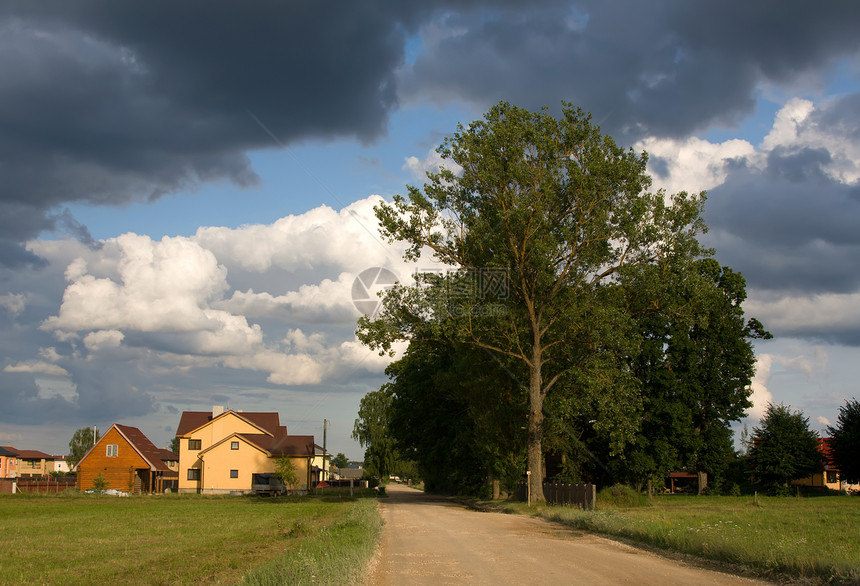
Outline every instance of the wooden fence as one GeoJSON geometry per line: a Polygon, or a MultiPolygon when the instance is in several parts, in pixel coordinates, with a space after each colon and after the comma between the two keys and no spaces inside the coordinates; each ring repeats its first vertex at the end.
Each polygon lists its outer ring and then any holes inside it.
{"type": "MultiPolygon", "coordinates": [[[[543,486],[544,495],[547,501],[552,504],[562,504],[576,506],[585,510],[594,510],[596,499],[596,486],[593,484],[553,484],[545,483],[543,486]]],[[[517,500],[526,501],[528,497],[526,484],[524,483],[518,485],[514,495],[517,500]]]]}
{"type": "Polygon", "coordinates": [[[32,493],[53,494],[60,493],[69,488],[75,488],[77,479],[73,476],[67,476],[65,477],[21,477],[14,480],[17,485],[17,492],[26,493],[32,493]]]}

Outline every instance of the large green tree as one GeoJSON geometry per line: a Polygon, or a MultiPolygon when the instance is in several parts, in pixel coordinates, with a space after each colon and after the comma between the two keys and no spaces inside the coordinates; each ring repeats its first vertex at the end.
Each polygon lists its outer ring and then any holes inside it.
{"type": "Polygon", "coordinates": [[[393,397],[390,391],[386,386],[379,390],[370,392],[361,400],[357,419],[355,421],[352,438],[365,448],[365,469],[371,475],[383,480],[395,471],[399,457],[396,441],[389,429],[392,413],[391,408],[393,397]]]}
{"type": "Polygon", "coordinates": [[[349,459],[345,454],[341,453],[337,453],[337,454],[331,461],[331,465],[339,469],[343,469],[349,467],[349,459]]]}
{"type": "Polygon", "coordinates": [[[99,432],[89,427],[85,427],[75,431],[69,443],[70,453],[68,459],[70,467],[75,466],[99,439],[99,432]]]}
{"type": "Polygon", "coordinates": [[[836,426],[828,426],[827,431],[830,437],[829,443],[832,453],[832,457],[843,481],[854,484],[860,483],[860,402],[856,399],[852,399],[841,407],[836,426]]]}
{"type": "MultiPolygon", "coordinates": [[[[704,228],[700,215],[704,197],[647,192],[646,155],[620,148],[580,110],[564,103],[559,119],[545,111],[533,112],[502,102],[480,119],[459,130],[437,150],[451,166],[429,176],[423,188],[409,186],[407,197],[396,196],[393,203],[376,208],[383,237],[408,244],[406,259],[416,259],[428,249],[436,260],[452,267],[454,277],[425,276],[414,286],[391,289],[378,320],[361,319],[358,334],[362,341],[385,352],[395,340],[415,340],[418,336],[449,337],[518,362],[524,380],[517,381],[527,400],[527,457],[532,497],[543,500],[544,402],[553,391],[576,394],[594,384],[609,371],[624,367],[619,359],[629,340],[629,320],[615,298],[603,290],[612,287],[621,266],[651,263],[670,254],[699,254],[696,236],[704,228]]],[[[632,389],[623,385],[603,389],[605,394],[631,395],[632,389]]]]}
{"type": "Polygon", "coordinates": [[[700,472],[700,490],[704,488],[706,473],[720,476],[734,455],[730,423],[741,419],[752,405],[750,384],[755,370],[755,357],[751,340],[772,337],[757,319],[745,319],[742,304],[746,297],[745,281],[741,275],[711,258],[695,259],[680,257],[626,272],[624,281],[630,306],[634,313],[642,340],[639,353],[632,357],[634,372],[642,384],[643,408],[642,424],[636,440],[626,452],[628,479],[640,481],[666,475],[669,471],[684,469],[700,472]]]}
{"type": "Polygon", "coordinates": [[[415,341],[403,357],[386,370],[393,381],[386,387],[393,395],[390,432],[396,438],[401,454],[416,462],[427,490],[448,493],[482,495],[490,495],[488,479],[509,491],[525,471],[525,430],[526,407],[523,395],[516,387],[516,382],[488,352],[467,345],[425,341],[415,341]]]}
{"type": "Polygon", "coordinates": [[[806,477],[823,468],[823,458],[819,448],[819,438],[816,432],[809,428],[809,419],[800,411],[792,411],[790,406],[769,404],[759,426],[753,429],[749,459],[754,482],[759,484],[771,492],[777,494],[786,494],[789,481],[806,477]]]}

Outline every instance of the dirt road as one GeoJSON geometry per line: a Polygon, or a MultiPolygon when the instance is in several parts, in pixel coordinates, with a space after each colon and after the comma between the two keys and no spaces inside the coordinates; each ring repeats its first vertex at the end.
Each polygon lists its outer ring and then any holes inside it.
{"type": "Polygon", "coordinates": [[[589,534],[568,529],[540,519],[516,515],[476,512],[443,498],[427,496],[420,492],[400,485],[388,485],[389,498],[382,500],[380,505],[385,522],[382,544],[365,584],[619,584],[700,584],[741,585],[764,584],[753,580],[697,568],[589,534]]]}

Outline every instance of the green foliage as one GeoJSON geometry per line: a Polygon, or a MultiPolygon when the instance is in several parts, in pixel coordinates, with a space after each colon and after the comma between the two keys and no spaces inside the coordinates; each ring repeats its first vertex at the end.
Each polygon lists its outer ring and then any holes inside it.
{"type": "Polygon", "coordinates": [[[368,393],[360,402],[358,417],[355,422],[352,438],[359,442],[365,449],[365,459],[364,463],[365,475],[385,482],[390,475],[404,473],[408,476],[412,469],[412,464],[401,457],[395,436],[390,431],[393,396],[390,388],[386,385],[382,389],[368,393]]]}
{"type": "Polygon", "coordinates": [[[751,339],[771,337],[756,319],[745,320],[741,305],[746,296],[744,279],[741,275],[709,258],[694,260],[684,257],[671,257],[650,265],[627,268],[623,271],[627,300],[635,315],[641,340],[639,353],[632,357],[632,367],[643,388],[643,414],[641,428],[618,470],[619,480],[642,482],[649,476],[661,477],[674,470],[703,471],[721,476],[734,456],[730,423],[741,419],[752,404],[749,399],[755,362],[751,339]]]}
{"type": "Polygon", "coordinates": [[[349,460],[346,455],[342,453],[338,453],[331,461],[331,465],[339,469],[346,468],[349,466],[349,460]]]}
{"type": "Polygon", "coordinates": [[[819,439],[817,433],[809,428],[809,419],[799,411],[792,411],[790,406],[769,404],[759,427],[754,428],[749,458],[751,471],[755,481],[773,494],[787,494],[790,480],[804,478],[822,469],[823,465],[822,455],[819,449],[819,439]]]}
{"type": "Polygon", "coordinates": [[[99,438],[99,434],[96,429],[95,436],[92,428],[86,427],[75,431],[69,443],[70,453],[68,459],[69,467],[74,467],[92,447],[99,438]]]}
{"type": "Polygon", "coordinates": [[[276,460],[275,467],[275,472],[289,491],[299,484],[298,476],[294,465],[291,459],[287,456],[282,456],[276,460]]]}
{"type": "Polygon", "coordinates": [[[699,256],[702,252],[695,237],[705,228],[700,217],[704,196],[649,194],[650,179],[645,173],[647,157],[618,147],[583,111],[565,103],[558,119],[545,112],[530,112],[503,102],[466,128],[462,127],[437,150],[445,162],[461,167],[459,175],[444,167],[438,174],[429,174],[423,189],[409,186],[407,197],[397,196],[392,204],[377,207],[382,235],[389,240],[407,243],[406,259],[415,259],[428,248],[437,261],[456,268],[449,275],[418,274],[416,286],[396,286],[386,293],[383,312],[377,320],[360,319],[358,333],[361,341],[385,353],[398,340],[469,344],[493,354],[514,381],[511,386],[519,396],[512,404],[526,404],[527,457],[533,496],[540,501],[542,494],[546,401],[551,404],[559,441],[576,436],[572,414],[591,409],[601,414],[594,426],[617,454],[637,429],[637,383],[624,359],[636,348],[633,323],[614,282],[622,266],[648,264],[670,255],[699,256]]]}
{"type": "Polygon", "coordinates": [[[524,396],[516,388],[514,379],[505,372],[491,354],[471,346],[426,342],[413,342],[403,358],[389,366],[387,372],[393,381],[385,389],[392,395],[390,432],[403,454],[415,461],[428,492],[482,496],[488,491],[488,478],[499,479],[503,490],[511,490],[525,472],[525,433],[522,427],[526,417],[524,396]]]}
{"type": "Polygon", "coordinates": [[[180,437],[173,437],[170,442],[168,449],[176,454],[180,453],[180,437]]]}
{"type": "Polygon", "coordinates": [[[93,479],[93,486],[95,490],[102,491],[106,490],[109,487],[110,483],[107,479],[105,479],[101,473],[93,479]]]}
{"type": "Polygon", "coordinates": [[[611,508],[625,508],[649,506],[651,505],[647,495],[641,493],[626,485],[616,485],[602,488],[597,494],[596,506],[599,510],[603,510],[611,508]]]}
{"type": "Polygon", "coordinates": [[[830,437],[829,444],[835,466],[839,471],[842,480],[853,484],[860,483],[860,431],[860,402],[856,399],[852,399],[841,406],[836,427],[828,426],[827,431],[830,437]]]}

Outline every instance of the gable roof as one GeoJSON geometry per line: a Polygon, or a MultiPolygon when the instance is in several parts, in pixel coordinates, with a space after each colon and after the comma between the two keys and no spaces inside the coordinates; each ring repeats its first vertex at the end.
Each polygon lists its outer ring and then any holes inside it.
{"type": "Polygon", "coordinates": [[[216,419],[232,414],[244,420],[264,432],[273,436],[286,435],[286,427],[279,424],[279,417],[277,412],[243,412],[228,410],[214,417],[210,411],[184,411],[181,416],[176,435],[181,437],[189,434],[216,419]]]}
{"type": "Polygon", "coordinates": [[[152,470],[169,471],[169,469],[160,458],[160,448],[157,448],[138,428],[116,424],[111,427],[115,427],[135,450],[149,463],[152,470]]]}
{"type": "Polygon", "coordinates": [[[138,428],[114,423],[84,455],[74,467],[75,470],[79,469],[80,464],[103,442],[108,435],[111,429],[115,429],[140,456],[150,466],[150,470],[166,472],[170,472],[169,467],[160,459],[160,448],[157,448],[138,428]]]}
{"type": "Polygon", "coordinates": [[[0,446],[0,456],[9,457],[17,457],[18,455],[17,451],[10,446],[0,446]]]}
{"type": "Polygon", "coordinates": [[[224,443],[234,438],[239,438],[271,457],[292,456],[314,456],[314,437],[305,435],[290,436],[284,435],[274,437],[267,434],[234,433],[198,453],[203,455],[224,443]]]}
{"type": "Polygon", "coordinates": [[[158,448],[159,458],[163,461],[179,461],[179,455],[166,448],[158,448]]]}

